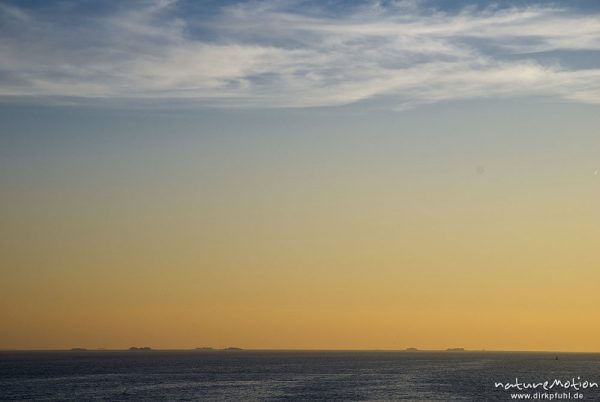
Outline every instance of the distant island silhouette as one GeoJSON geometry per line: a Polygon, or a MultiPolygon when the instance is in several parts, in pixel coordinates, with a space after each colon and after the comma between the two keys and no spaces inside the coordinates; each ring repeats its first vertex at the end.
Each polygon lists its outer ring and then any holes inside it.
{"type": "MultiPolygon", "coordinates": [[[[242,348],[233,346],[220,348],[205,346],[197,347],[186,350],[194,350],[200,352],[228,352],[242,351],[247,350],[242,348]]],[[[425,350],[414,347],[407,347],[407,348],[395,351],[414,352],[466,352],[467,349],[460,347],[454,347],[443,349],[433,350],[425,349],[425,350]]],[[[122,349],[112,349],[100,348],[90,349],[82,347],[75,347],[66,350],[73,352],[82,352],[94,350],[98,351],[111,350],[124,350],[122,349]]],[[[155,351],[151,347],[147,346],[140,347],[136,346],[130,346],[126,351],[138,352],[149,351],[155,351]]],[[[482,352],[486,350],[478,350],[482,352]]]]}

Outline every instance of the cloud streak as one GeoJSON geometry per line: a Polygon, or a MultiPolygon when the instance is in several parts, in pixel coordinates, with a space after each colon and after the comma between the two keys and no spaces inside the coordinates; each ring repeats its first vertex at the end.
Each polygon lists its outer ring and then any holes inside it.
{"type": "Polygon", "coordinates": [[[600,69],[575,63],[600,53],[600,16],[540,4],[522,8],[465,8],[457,12],[443,12],[424,2],[365,3],[344,12],[322,9],[316,3],[260,1],[224,6],[210,14],[189,11],[189,3],[173,1],[146,1],[96,14],[59,10],[67,17],[59,18],[57,10],[30,10],[11,4],[0,4],[0,95],[5,101],[18,98],[42,100],[69,99],[73,102],[100,101],[155,102],[162,104],[175,101],[193,105],[251,107],[303,107],[338,106],[371,99],[380,99],[392,107],[408,107],[418,104],[458,99],[532,96],[587,103],[600,103],[600,69]]]}

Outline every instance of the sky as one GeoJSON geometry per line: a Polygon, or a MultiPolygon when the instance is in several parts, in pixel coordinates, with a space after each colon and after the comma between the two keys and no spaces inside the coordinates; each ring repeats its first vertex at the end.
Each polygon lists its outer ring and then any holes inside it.
{"type": "Polygon", "coordinates": [[[308,349],[446,349],[600,351],[599,293],[600,181],[600,3],[593,1],[546,2],[430,1],[44,1],[0,1],[0,349],[123,348],[148,345],[157,348],[222,347],[308,349]]]}

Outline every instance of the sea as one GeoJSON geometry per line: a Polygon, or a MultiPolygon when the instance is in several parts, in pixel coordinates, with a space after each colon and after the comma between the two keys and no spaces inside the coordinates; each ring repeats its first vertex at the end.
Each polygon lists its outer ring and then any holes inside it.
{"type": "Polygon", "coordinates": [[[81,401],[143,401],[166,400],[197,401],[483,401],[530,400],[577,400],[600,401],[600,354],[469,351],[260,351],[253,350],[174,351],[8,351],[0,352],[0,400],[81,401]]]}

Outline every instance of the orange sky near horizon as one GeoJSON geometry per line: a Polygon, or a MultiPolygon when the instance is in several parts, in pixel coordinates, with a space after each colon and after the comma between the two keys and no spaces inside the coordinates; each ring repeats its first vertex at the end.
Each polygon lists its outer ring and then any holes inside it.
{"type": "MultiPolygon", "coordinates": [[[[39,138],[45,146],[34,147],[25,135],[4,146],[3,182],[0,241],[3,268],[0,288],[0,349],[127,348],[134,345],[161,348],[228,347],[280,349],[437,349],[536,350],[600,352],[600,307],[599,197],[597,114],[591,108],[583,125],[581,114],[565,112],[541,127],[534,118],[548,115],[548,106],[521,112],[511,109],[514,118],[503,120],[496,107],[474,111],[439,112],[434,122],[424,113],[390,113],[374,134],[368,130],[373,122],[347,116],[348,126],[336,132],[318,119],[308,129],[296,122],[298,133],[262,135],[265,126],[275,133],[279,127],[267,118],[254,123],[238,118],[248,132],[208,140],[186,126],[170,136],[122,134],[133,127],[143,133],[149,130],[132,124],[104,128],[118,133],[99,144],[100,135],[58,140],[58,136],[39,138]],[[454,135],[439,136],[440,126],[454,135]]],[[[172,124],[157,117],[156,132],[167,132],[172,124]]]]}

